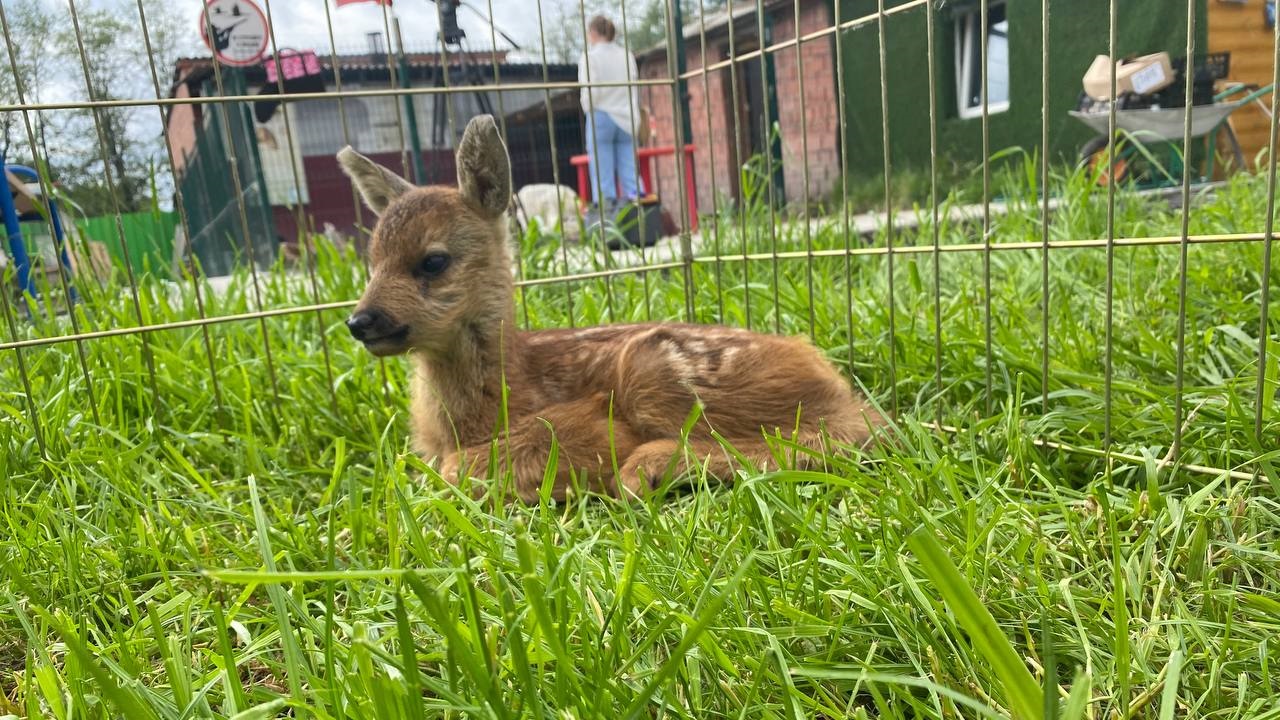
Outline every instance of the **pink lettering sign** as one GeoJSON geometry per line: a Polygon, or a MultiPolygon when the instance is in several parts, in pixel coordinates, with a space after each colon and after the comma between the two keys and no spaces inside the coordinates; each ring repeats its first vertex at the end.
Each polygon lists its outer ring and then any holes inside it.
{"type": "Polygon", "coordinates": [[[268,83],[276,83],[281,69],[285,80],[292,80],[311,75],[316,75],[321,73],[320,61],[314,51],[299,52],[290,50],[280,51],[278,61],[270,58],[265,64],[268,83]]]}

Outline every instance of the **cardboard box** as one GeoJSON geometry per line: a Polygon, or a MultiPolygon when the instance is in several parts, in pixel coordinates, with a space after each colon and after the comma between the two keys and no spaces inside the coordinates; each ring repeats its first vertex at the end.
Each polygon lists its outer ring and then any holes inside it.
{"type": "MultiPolygon", "coordinates": [[[[1144,95],[1155,92],[1174,83],[1174,73],[1168,52],[1162,52],[1119,61],[1116,68],[1116,90],[1118,95],[1129,93],[1144,95]]],[[[1111,59],[1104,55],[1097,55],[1084,76],[1083,85],[1085,93],[1095,100],[1104,101],[1110,99],[1111,79],[1111,59]]]]}

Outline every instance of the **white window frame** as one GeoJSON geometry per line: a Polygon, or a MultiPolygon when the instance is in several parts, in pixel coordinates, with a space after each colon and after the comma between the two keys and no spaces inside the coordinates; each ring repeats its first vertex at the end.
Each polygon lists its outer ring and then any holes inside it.
{"type": "MultiPolygon", "coordinates": [[[[986,28],[980,28],[981,20],[981,10],[979,6],[959,14],[955,19],[955,60],[957,99],[957,108],[959,117],[965,119],[980,118],[983,114],[983,108],[981,103],[971,107],[967,106],[968,98],[972,95],[970,82],[973,75],[970,64],[980,52],[980,45],[976,49],[973,44],[981,42],[978,32],[985,32],[986,28]]],[[[1006,111],[1010,108],[1010,100],[988,103],[987,114],[991,115],[1006,111]]],[[[1007,3],[1003,1],[988,3],[988,14],[991,7],[1005,6],[1007,22],[1007,3]]]]}

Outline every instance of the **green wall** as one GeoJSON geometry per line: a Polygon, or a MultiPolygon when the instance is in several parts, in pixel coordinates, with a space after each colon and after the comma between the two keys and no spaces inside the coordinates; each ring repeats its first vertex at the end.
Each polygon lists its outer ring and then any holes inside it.
{"type": "MultiPolygon", "coordinates": [[[[168,277],[173,249],[173,240],[178,221],[176,212],[148,212],[123,213],[119,218],[134,273],[150,272],[161,277],[168,277]]],[[[120,242],[120,232],[115,215],[76,220],[75,226],[84,238],[104,244],[118,266],[123,267],[125,263],[125,253],[120,242]]]]}
{"type": "MultiPolygon", "coordinates": [[[[1075,107],[1081,88],[1081,77],[1096,55],[1108,52],[1109,1],[1105,0],[1049,0],[1049,130],[1051,157],[1073,156],[1093,132],[1066,113],[1075,107]]],[[[921,6],[885,18],[891,168],[926,170],[929,164],[928,63],[925,7],[921,6]]],[[[1041,140],[1041,0],[1007,0],[1010,31],[1010,108],[989,118],[990,152],[1017,145],[1031,151],[1041,140]]],[[[854,181],[879,175],[883,169],[878,30],[876,21],[847,32],[842,38],[846,101],[849,176],[854,181]]],[[[980,164],[982,157],[981,119],[959,119],[956,105],[954,34],[951,12],[957,1],[935,2],[935,54],[940,174],[944,163],[980,164]]],[[[1120,56],[1166,51],[1175,57],[1186,54],[1186,4],[1177,0],[1117,0],[1117,52],[1120,56]]],[[[840,12],[844,21],[876,13],[877,0],[844,0],[840,12]]],[[[1206,0],[1196,0],[1196,54],[1204,52],[1207,40],[1206,0]]],[[[886,0],[886,8],[904,4],[905,0],[886,0]]]]}

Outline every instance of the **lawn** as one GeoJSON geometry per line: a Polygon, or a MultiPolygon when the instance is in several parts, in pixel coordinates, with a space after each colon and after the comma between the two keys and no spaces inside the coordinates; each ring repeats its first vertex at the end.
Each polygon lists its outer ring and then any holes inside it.
{"type": "MultiPolygon", "coordinates": [[[[554,283],[562,256],[552,237],[524,237],[519,319],[533,328],[645,319],[687,319],[809,335],[900,419],[893,448],[830,454],[824,472],[747,474],[732,486],[665,490],[643,504],[584,497],[533,507],[468,500],[406,451],[405,362],[373,359],[346,336],[343,308],[289,313],[288,308],[357,298],[365,271],[356,256],[321,249],[311,273],[240,273],[224,293],[152,282],[79,283],[87,300],[74,319],[19,321],[9,307],[3,342],[103,331],[102,337],[0,350],[0,716],[71,718],[660,718],[1280,718],[1280,619],[1280,442],[1280,302],[1271,294],[1269,363],[1258,372],[1263,243],[1191,244],[1182,276],[1179,244],[1057,247],[1045,257],[1033,174],[1002,174],[996,188],[1015,208],[992,223],[993,252],[932,252],[933,226],[863,242],[842,232],[840,217],[806,234],[752,207],[704,221],[723,257],[678,268],[554,283]],[[125,335],[119,329],[264,310],[280,314],[125,335]],[[1186,279],[1183,353],[1179,353],[1179,285],[1186,279]],[[1166,463],[1176,434],[1185,467],[1166,463]],[[887,241],[924,252],[878,253],[887,241]]],[[[1259,233],[1264,229],[1266,178],[1243,176],[1196,202],[1188,223],[1192,235],[1259,233]]],[[[1068,201],[1047,226],[1051,241],[1106,239],[1108,197],[1075,175],[1055,177],[1053,191],[1068,201]]],[[[1122,238],[1178,237],[1183,217],[1159,198],[1117,193],[1113,235],[1122,238]]],[[[981,242],[981,227],[937,226],[941,248],[981,242]]],[[[1280,261],[1270,268],[1271,287],[1280,287],[1280,261]]]]}

